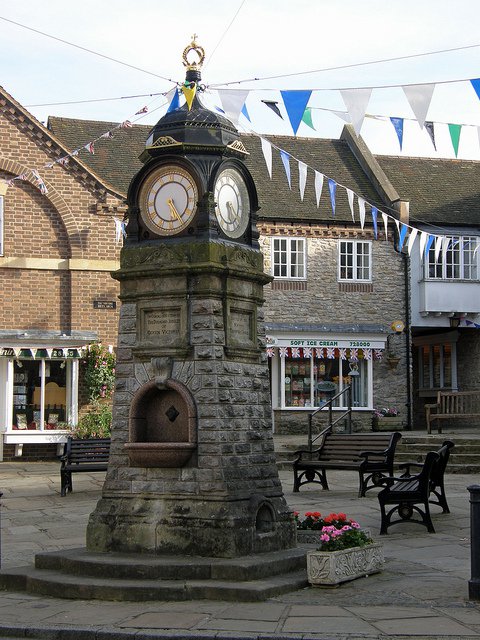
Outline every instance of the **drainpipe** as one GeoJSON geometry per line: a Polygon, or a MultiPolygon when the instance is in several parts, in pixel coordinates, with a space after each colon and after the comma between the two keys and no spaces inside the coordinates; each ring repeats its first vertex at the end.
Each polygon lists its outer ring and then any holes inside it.
{"type": "MultiPolygon", "coordinates": [[[[405,343],[406,355],[407,399],[406,407],[407,409],[407,430],[411,431],[413,427],[413,399],[411,361],[411,324],[410,301],[409,257],[408,252],[398,251],[398,242],[396,242],[394,248],[403,257],[404,275],[405,307],[405,334],[406,338],[405,343]]],[[[399,212],[400,223],[409,224],[409,202],[404,200],[397,200],[394,204],[395,209],[399,212]]]]}

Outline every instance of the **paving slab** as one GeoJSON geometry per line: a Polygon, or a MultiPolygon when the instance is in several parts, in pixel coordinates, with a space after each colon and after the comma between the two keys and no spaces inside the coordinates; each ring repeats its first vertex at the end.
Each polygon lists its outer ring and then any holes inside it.
{"type": "MultiPolygon", "coordinates": [[[[387,536],[379,537],[380,514],[375,490],[362,499],[357,499],[358,479],[356,475],[334,472],[329,475],[331,491],[306,486],[293,495],[291,470],[280,470],[280,476],[287,501],[292,509],[300,511],[319,510],[324,514],[342,511],[370,529],[374,538],[383,540],[386,560],[384,572],[345,584],[335,589],[304,588],[275,597],[263,603],[238,603],[215,601],[166,602],[125,602],[65,600],[21,593],[0,592],[0,640],[4,629],[18,627],[18,635],[59,640],[97,640],[119,638],[203,638],[253,640],[262,636],[290,640],[364,638],[379,639],[461,638],[480,637],[480,605],[467,599],[470,573],[469,495],[466,487],[475,481],[468,475],[447,475],[446,482],[451,514],[442,514],[438,508],[432,508],[436,534],[429,534],[422,526],[398,526],[387,536]]],[[[63,498],[59,495],[58,463],[0,463],[0,491],[4,492],[1,509],[1,559],[3,568],[33,564],[35,553],[84,546],[87,521],[101,494],[102,474],[85,474],[75,484],[73,493],[63,498]]]]}

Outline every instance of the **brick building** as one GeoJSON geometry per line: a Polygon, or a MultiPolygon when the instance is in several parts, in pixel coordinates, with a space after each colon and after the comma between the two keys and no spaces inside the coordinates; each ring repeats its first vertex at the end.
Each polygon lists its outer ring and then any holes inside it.
{"type": "Polygon", "coordinates": [[[123,215],[123,196],[116,188],[100,177],[83,161],[86,151],[62,164],[57,161],[69,153],[63,144],[2,89],[0,89],[0,191],[1,231],[0,270],[2,285],[2,303],[0,307],[0,410],[3,452],[5,458],[22,453],[27,457],[42,451],[56,452],[56,443],[64,439],[66,423],[76,424],[79,401],[79,357],[82,346],[98,340],[114,345],[117,329],[116,309],[101,308],[97,301],[116,301],[116,286],[109,273],[116,268],[119,248],[115,241],[114,217],[123,215]]]}
{"type": "MultiPolygon", "coordinates": [[[[467,225],[469,234],[479,236],[471,214],[472,199],[450,216],[448,202],[457,201],[459,189],[447,181],[453,161],[433,164],[429,159],[375,158],[347,126],[340,140],[269,137],[274,147],[272,176],[270,180],[258,136],[241,136],[250,155],[246,162],[256,182],[261,207],[258,224],[266,271],[273,275],[273,282],[265,287],[265,317],[267,325],[275,429],[279,432],[305,432],[309,413],[349,383],[353,386],[354,429],[370,429],[373,407],[396,406],[407,429],[422,418],[422,402],[439,387],[434,379],[429,390],[422,389],[418,378],[421,336],[450,333],[450,310],[432,312],[430,324],[416,325],[420,308],[413,278],[424,280],[405,250],[398,252],[398,231],[394,219],[409,224],[408,202],[415,206],[417,216],[442,225],[467,225]],[[361,224],[356,203],[354,220],[345,189],[338,188],[334,216],[326,183],[318,207],[312,181],[315,169],[391,215],[387,236],[381,223],[375,231],[369,214],[361,224]],[[309,165],[303,201],[298,189],[299,178],[296,159],[309,165]],[[280,158],[279,149],[290,155],[291,190],[280,158]],[[422,192],[438,193],[443,186],[443,204],[422,192]],[[409,174],[412,170],[423,179],[419,182],[409,174]]],[[[0,428],[4,430],[4,456],[12,455],[16,445],[23,444],[24,456],[35,443],[55,442],[65,437],[65,430],[52,428],[49,405],[62,404],[61,422],[75,422],[82,399],[78,362],[79,348],[95,340],[114,345],[117,331],[116,282],[109,275],[118,265],[114,218],[122,219],[129,181],[141,166],[140,157],[151,127],[136,125],[125,130],[116,123],[50,118],[46,129],[4,91],[0,90],[0,200],[3,206],[3,233],[0,263],[3,287],[3,301],[0,319],[1,354],[0,363],[0,428]],[[39,424],[36,429],[18,429],[16,405],[19,397],[34,405],[39,424]],[[51,403],[50,381],[62,389],[61,403],[51,403]],[[34,389],[25,378],[26,368],[32,371],[40,402],[32,403],[34,389]],[[30,169],[37,169],[49,192],[42,194],[30,169]],[[77,148],[82,150],[65,164],[57,162],[77,148]],[[94,155],[83,147],[96,139],[94,155]],[[4,182],[25,173],[28,179],[4,182]],[[111,130],[114,137],[101,137],[111,130]]],[[[455,368],[460,369],[459,356],[471,363],[479,343],[476,329],[476,310],[467,308],[463,326],[457,331],[455,368]]],[[[471,181],[477,185],[480,163],[469,163],[471,181]]],[[[473,274],[473,283],[479,287],[478,270],[473,274]]],[[[339,411],[346,400],[342,396],[336,403],[339,411]]]]}

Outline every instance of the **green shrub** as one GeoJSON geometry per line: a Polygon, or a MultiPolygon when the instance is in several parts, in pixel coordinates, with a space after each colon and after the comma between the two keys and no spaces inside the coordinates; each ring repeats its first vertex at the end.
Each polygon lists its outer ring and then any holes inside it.
{"type": "Polygon", "coordinates": [[[98,438],[109,438],[111,435],[112,413],[111,407],[106,405],[100,405],[96,402],[91,410],[79,420],[79,424],[72,432],[72,437],[77,439],[98,438]]]}

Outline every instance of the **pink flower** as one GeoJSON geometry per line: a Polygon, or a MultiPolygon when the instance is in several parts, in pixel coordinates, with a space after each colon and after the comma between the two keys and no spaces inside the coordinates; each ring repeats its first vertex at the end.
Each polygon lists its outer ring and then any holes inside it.
{"type": "Polygon", "coordinates": [[[342,531],[347,531],[351,530],[351,527],[348,525],[344,525],[341,530],[342,531]]]}
{"type": "Polygon", "coordinates": [[[320,536],[320,540],[323,542],[329,542],[330,540],[330,536],[328,534],[324,533],[320,536]]]}
{"type": "Polygon", "coordinates": [[[360,524],[359,523],[355,521],[351,521],[351,527],[355,529],[359,529],[360,528],[360,524]]]}

